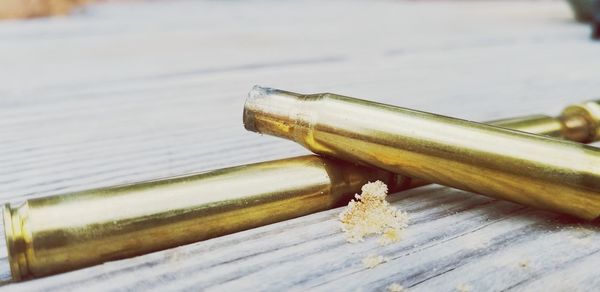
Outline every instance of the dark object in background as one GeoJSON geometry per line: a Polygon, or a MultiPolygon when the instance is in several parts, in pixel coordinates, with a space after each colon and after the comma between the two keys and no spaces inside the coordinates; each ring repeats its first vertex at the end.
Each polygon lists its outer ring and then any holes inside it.
{"type": "Polygon", "coordinates": [[[593,0],[592,9],[593,16],[592,23],[592,33],[591,37],[596,40],[600,40],[600,0],[593,0]]]}
{"type": "Polygon", "coordinates": [[[568,0],[574,12],[576,20],[580,22],[590,22],[592,30],[591,34],[591,38],[596,40],[600,40],[600,0],[568,0]]]}
{"type": "Polygon", "coordinates": [[[594,4],[594,2],[599,2],[596,0],[568,0],[572,8],[575,15],[576,20],[580,21],[581,22],[590,22],[592,21],[594,17],[592,12],[592,8],[594,4]]]}

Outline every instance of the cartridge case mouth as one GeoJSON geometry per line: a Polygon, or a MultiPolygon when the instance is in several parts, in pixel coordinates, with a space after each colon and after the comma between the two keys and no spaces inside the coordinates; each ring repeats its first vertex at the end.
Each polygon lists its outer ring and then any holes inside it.
{"type": "Polygon", "coordinates": [[[254,86],[252,90],[249,92],[244,105],[243,114],[243,120],[244,128],[249,131],[254,132],[258,132],[256,125],[256,119],[253,109],[252,111],[254,101],[257,97],[255,91],[262,89],[258,86],[254,86]]]}
{"type": "Polygon", "coordinates": [[[10,268],[13,281],[18,281],[29,276],[28,260],[27,262],[26,250],[27,246],[23,230],[23,222],[18,208],[14,210],[8,203],[3,206],[3,218],[6,243],[10,268]]]}

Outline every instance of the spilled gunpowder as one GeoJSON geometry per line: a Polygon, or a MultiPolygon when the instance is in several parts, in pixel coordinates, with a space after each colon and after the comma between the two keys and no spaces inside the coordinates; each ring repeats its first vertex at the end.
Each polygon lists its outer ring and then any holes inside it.
{"type": "Polygon", "coordinates": [[[385,199],[388,192],[388,187],[382,181],[376,181],[365,184],[361,189],[362,193],[355,195],[355,199],[349,202],[346,207],[339,216],[342,230],[346,235],[347,241],[352,243],[356,242],[363,241],[365,237],[372,235],[380,235],[379,244],[384,245],[399,241],[402,237],[404,229],[408,226],[408,214],[398,210],[389,204],[385,199]]]}

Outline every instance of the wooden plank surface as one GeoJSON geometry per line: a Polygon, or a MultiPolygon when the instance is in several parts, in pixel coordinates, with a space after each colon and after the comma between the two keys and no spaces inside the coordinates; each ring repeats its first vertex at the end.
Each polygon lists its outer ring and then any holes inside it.
{"type": "MultiPolygon", "coordinates": [[[[406,1],[173,1],[140,3],[113,3],[91,6],[71,17],[0,23],[0,198],[6,202],[19,202],[23,199],[211,169],[308,153],[295,143],[244,131],[240,115],[246,92],[256,83],[306,93],[328,91],[475,120],[487,120],[533,113],[556,114],[566,104],[600,96],[600,44],[588,40],[588,27],[572,22],[568,6],[560,1],[406,1]]],[[[600,224],[583,222],[439,186],[430,186],[392,196],[395,206],[412,214],[405,240],[382,248],[373,240],[347,245],[335,219],[340,210],[332,210],[194,244],[31,281],[5,285],[0,289],[55,290],[308,290],[383,290],[394,281],[412,291],[449,291],[467,287],[472,291],[591,291],[600,288],[600,224]],[[365,269],[360,261],[369,254],[384,255],[389,261],[372,269],[365,269]]],[[[0,247],[0,278],[10,280],[4,245],[0,247]]]]}

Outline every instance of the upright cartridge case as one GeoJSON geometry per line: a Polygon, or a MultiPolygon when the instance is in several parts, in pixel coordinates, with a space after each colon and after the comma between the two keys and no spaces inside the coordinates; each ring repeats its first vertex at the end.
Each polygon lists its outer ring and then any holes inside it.
{"type": "MultiPolygon", "coordinates": [[[[244,108],[244,124],[248,130],[281,137],[295,141],[316,153],[366,165],[375,166],[396,173],[523,204],[529,206],[560,212],[586,219],[596,219],[600,214],[600,150],[589,146],[463,120],[347,97],[328,93],[307,95],[267,88],[255,87],[250,93],[244,108]]],[[[598,128],[597,101],[575,107],[576,115],[565,114],[566,136],[572,135],[575,130],[582,131],[575,136],[584,141],[598,139],[598,128]],[[588,121],[585,131],[578,125],[588,121]]]]}

